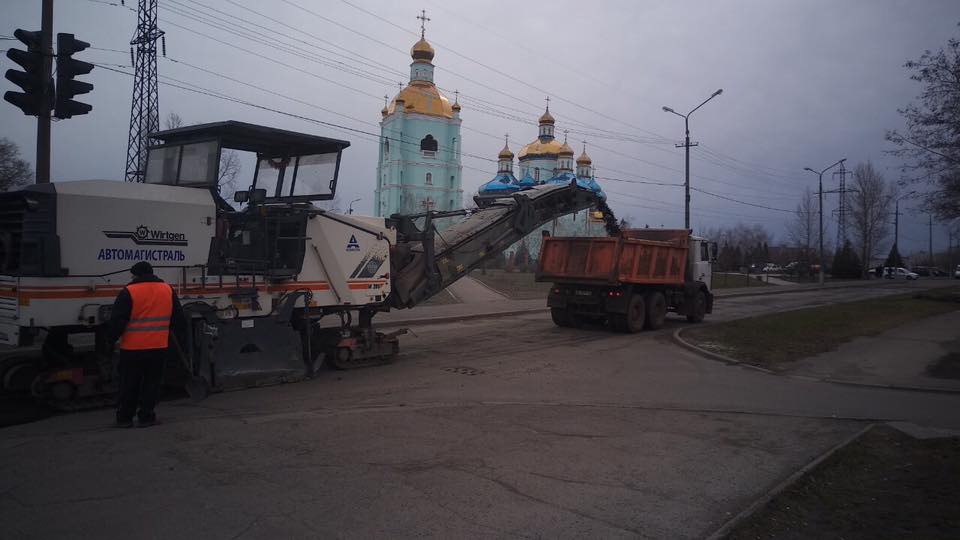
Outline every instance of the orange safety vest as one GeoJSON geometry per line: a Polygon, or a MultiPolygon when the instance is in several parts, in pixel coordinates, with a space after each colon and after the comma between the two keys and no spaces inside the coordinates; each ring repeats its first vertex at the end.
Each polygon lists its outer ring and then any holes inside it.
{"type": "Polygon", "coordinates": [[[173,294],[172,289],[168,284],[161,282],[144,282],[127,285],[126,289],[131,296],[132,304],[130,319],[121,338],[120,350],[139,350],[164,349],[168,348],[170,324],[173,311],[173,294]]]}

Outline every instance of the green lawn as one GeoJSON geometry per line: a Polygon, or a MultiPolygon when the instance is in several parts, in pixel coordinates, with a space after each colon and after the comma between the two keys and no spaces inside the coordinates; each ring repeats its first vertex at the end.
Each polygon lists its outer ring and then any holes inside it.
{"type": "Polygon", "coordinates": [[[758,366],[775,369],[781,364],[833,350],[841,344],[860,336],[875,335],[887,330],[926,317],[942,314],[960,309],[958,298],[960,287],[949,287],[914,294],[900,295],[806,309],[750,318],[691,329],[683,333],[684,339],[706,349],[758,366]]]}
{"type": "Polygon", "coordinates": [[[488,286],[512,299],[527,299],[546,298],[553,283],[539,283],[535,281],[533,273],[515,272],[508,272],[497,269],[488,269],[485,274],[479,270],[475,270],[469,275],[488,286]]]}

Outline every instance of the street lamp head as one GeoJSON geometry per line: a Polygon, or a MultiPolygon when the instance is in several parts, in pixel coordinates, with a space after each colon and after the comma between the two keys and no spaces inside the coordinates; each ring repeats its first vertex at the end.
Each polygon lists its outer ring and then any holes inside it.
{"type": "Polygon", "coordinates": [[[714,92],[711,97],[714,97],[719,95],[722,94],[723,90],[722,88],[714,92]]]}
{"type": "Polygon", "coordinates": [[[818,172],[808,167],[805,167],[804,170],[816,173],[818,172]]]}
{"type": "Polygon", "coordinates": [[[672,108],[665,106],[663,106],[662,109],[664,112],[675,113],[675,112],[672,108]]]}

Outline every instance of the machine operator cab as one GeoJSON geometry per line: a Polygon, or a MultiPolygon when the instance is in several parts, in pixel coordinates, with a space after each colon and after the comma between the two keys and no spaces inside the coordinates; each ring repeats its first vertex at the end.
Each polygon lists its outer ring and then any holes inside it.
{"type": "Polygon", "coordinates": [[[307,219],[318,210],[312,202],[331,200],[335,197],[342,151],[349,146],[350,142],[233,121],[179,127],[150,135],[156,143],[149,147],[144,182],[210,190],[218,208],[216,235],[211,241],[208,270],[212,275],[250,274],[265,275],[273,279],[291,279],[301,271],[305,247],[307,219]],[[225,149],[248,153],[256,162],[250,187],[233,193],[233,200],[242,210],[235,209],[221,195],[220,163],[225,149]]]}

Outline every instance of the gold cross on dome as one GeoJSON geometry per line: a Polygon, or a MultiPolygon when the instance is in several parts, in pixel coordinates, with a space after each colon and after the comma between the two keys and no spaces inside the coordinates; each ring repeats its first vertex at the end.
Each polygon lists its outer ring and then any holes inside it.
{"type": "Polygon", "coordinates": [[[546,103],[546,108],[548,112],[549,110],[549,105],[550,99],[548,95],[545,99],[546,103]]]}
{"type": "Polygon", "coordinates": [[[421,10],[421,14],[416,17],[417,19],[421,21],[421,38],[424,39],[425,37],[425,22],[431,20],[430,18],[426,17],[425,10],[421,10]]]}

